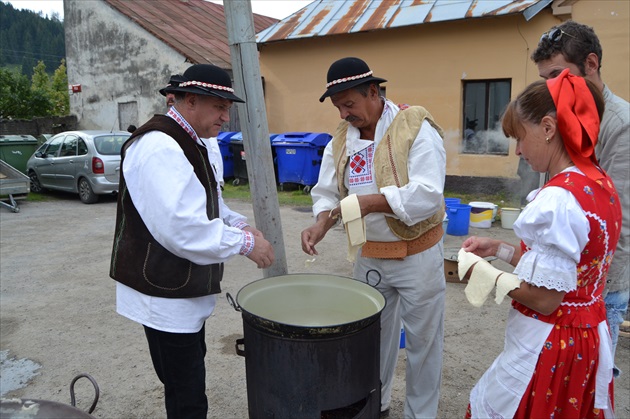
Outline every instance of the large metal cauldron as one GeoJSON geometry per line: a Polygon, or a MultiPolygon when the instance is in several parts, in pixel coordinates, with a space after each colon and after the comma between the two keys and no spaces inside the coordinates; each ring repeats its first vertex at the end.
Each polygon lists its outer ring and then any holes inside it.
{"type": "Polygon", "coordinates": [[[381,293],[370,285],[345,277],[311,274],[297,274],[267,278],[250,283],[239,291],[235,302],[228,293],[228,298],[236,310],[242,311],[244,338],[237,340],[237,353],[245,357],[249,414],[250,418],[375,418],[379,416],[380,404],[379,354],[380,350],[380,316],[386,302],[381,293]]]}

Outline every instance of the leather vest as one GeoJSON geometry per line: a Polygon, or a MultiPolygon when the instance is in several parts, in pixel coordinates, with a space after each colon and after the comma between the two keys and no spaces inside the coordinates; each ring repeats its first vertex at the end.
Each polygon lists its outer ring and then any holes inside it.
{"type": "MultiPolygon", "coordinates": [[[[438,132],[443,139],[443,131],[434,121],[429,112],[421,106],[414,106],[399,111],[376,148],[374,156],[374,172],[377,185],[379,189],[386,186],[395,185],[399,187],[406,185],[409,181],[407,164],[410,150],[419,132],[424,120],[427,120],[438,132]]],[[[445,207],[443,202],[440,210],[427,219],[410,226],[393,217],[385,217],[388,225],[393,234],[402,240],[414,240],[443,222],[445,207]]],[[[339,190],[341,200],[349,194],[344,182],[346,166],[348,162],[348,157],[346,153],[346,138],[348,125],[347,121],[341,121],[332,140],[333,153],[339,190]]]]}
{"type": "Polygon", "coordinates": [[[110,269],[110,276],[117,281],[147,295],[168,298],[193,298],[221,292],[220,285],[223,272],[223,264],[199,265],[171,253],[156,241],[147,228],[133,203],[126,185],[123,168],[123,163],[127,148],[138,138],[149,131],[161,131],[173,138],[179,145],[193,168],[196,175],[206,192],[208,219],[219,218],[219,209],[217,183],[213,173],[206,149],[195,142],[187,132],[173,119],[164,115],[155,115],[152,119],[136,130],[123,146],[121,155],[120,180],[114,241],[110,269]]]}

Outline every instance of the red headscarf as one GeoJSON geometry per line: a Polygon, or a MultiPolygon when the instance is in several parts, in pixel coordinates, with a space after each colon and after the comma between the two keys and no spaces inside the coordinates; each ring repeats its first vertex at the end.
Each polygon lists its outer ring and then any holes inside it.
{"type": "Polygon", "coordinates": [[[555,78],[547,80],[547,87],[553,99],[557,112],[558,128],[566,149],[574,164],[588,177],[594,180],[600,179],[604,176],[598,167],[598,162],[595,155],[594,148],[597,142],[600,125],[600,121],[595,101],[583,77],[569,74],[569,69],[565,69],[555,78]]]}

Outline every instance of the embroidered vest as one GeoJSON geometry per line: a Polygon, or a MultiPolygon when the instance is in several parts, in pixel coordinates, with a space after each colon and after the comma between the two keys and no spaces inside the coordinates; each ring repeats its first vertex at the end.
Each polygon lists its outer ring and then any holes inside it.
{"type": "MultiPolygon", "coordinates": [[[[545,322],[586,328],[593,327],[605,319],[605,307],[602,296],[606,278],[621,231],[621,209],[619,199],[611,180],[607,175],[595,181],[579,173],[565,172],[554,176],[544,187],[555,186],[568,190],[576,199],[585,213],[590,225],[590,229],[588,241],[581,254],[580,262],[577,266],[577,289],[566,293],[561,305],[555,312],[545,316],[515,301],[512,302],[513,306],[524,314],[545,322]]],[[[521,246],[523,251],[529,250],[522,241],[521,246]]]]}
{"type": "Polygon", "coordinates": [[[122,147],[120,181],[114,242],[110,267],[110,277],[146,295],[169,298],[190,298],[219,293],[223,270],[223,264],[199,265],[170,253],[153,238],[136,209],[126,186],[123,165],[126,150],[138,137],[150,131],[161,131],[173,138],[179,145],[193,168],[196,175],[206,192],[207,204],[207,215],[209,219],[219,218],[219,210],[217,184],[208,157],[207,150],[196,143],[178,123],[169,117],[162,115],[155,115],[152,119],[136,130],[122,147]]]}
{"type": "MultiPolygon", "coordinates": [[[[442,129],[436,124],[428,111],[420,106],[412,106],[399,112],[394,119],[376,148],[374,158],[374,173],[378,188],[393,185],[400,187],[405,185],[409,182],[407,165],[409,153],[424,120],[427,120],[438,132],[443,139],[442,129]]],[[[445,211],[444,203],[439,210],[427,219],[410,226],[393,217],[385,217],[388,225],[392,233],[402,240],[413,240],[421,236],[429,230],[442,223],[445,211]]],[[[349,194],[344,182],[345,169],[348,162],[348,157],[346,153],[346,138],[348,125],[347,121],[341,121],[332,140],[333,156],[341,200],[349,194]]]]}

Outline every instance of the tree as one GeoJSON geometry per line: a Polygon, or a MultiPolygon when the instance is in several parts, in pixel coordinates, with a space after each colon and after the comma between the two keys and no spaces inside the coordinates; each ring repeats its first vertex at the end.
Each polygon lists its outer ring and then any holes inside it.
{"type": "Polygon", "coordinates": [[[0,68],[0,119],[29,119],[36,117],[57,115],[57,116],[69,115],[69,99],[65,61],[63,59],[60,66],[56,69],[52,79],[47,75],[44,63],[40,61],[32,70],[33,75],[30,82],[26,75],[4,68],[0,68]]]}
{"type": "Polygon", "coordinates": [[[51,90],[51,94],[53,102],[53,115],[68,115],[70,111],[69,95],[68,86],[67,72],[65,64],[65,59],[61,59],[61,64],[55,71],[52,79],[51,90]]]}
{"type": "Polygon", "coordinates": [[[25,119],[30,118],[30,109],[31,95],[30,84],[28,79],[25,75],[5,69],[0,69],[0,118],[5,119],[25,119]]]}
{"type": "Polygon", "coordinates": [[[51,98],[50,78],[46,72],[46,67],[43,61],[39,61],[33,70],[32,81],[30,88],[31,92],[31,104],[33,116],[47,116],[52,114],[53,105],[52,96],[51,98]]]}
{"type": "Polygon", "coordinates": [[[33,74],[31,78],[32,82],[31,87],[32,90],[40,90],[45,92],[49,90],[50,86],[50,78],[46,72],[46,67],[43,61],[39,61],[37,65],[33,68],[33,74]]]}

